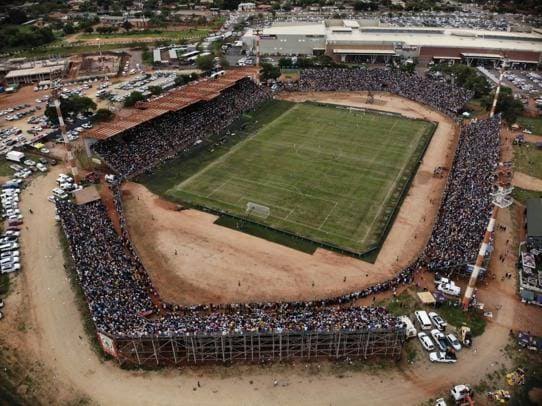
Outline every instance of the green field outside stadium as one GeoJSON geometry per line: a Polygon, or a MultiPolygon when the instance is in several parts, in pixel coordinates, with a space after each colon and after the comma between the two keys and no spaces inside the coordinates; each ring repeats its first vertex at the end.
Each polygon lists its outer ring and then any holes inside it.
{"type": "Polygon", "coordinates": [[[166,194],[175,200],[219,210],[256,221],[263,224],[354,252],[361,252],[377,245],[387,224],[400,200],[401,192],[415,169],[433,130],[432,123],[395,116],[371,113],[309,103],[289,103],[274,120],[267,123],[191,176],[167,190],[166,194]],[[270,208],[269,217],[245,212],[249,201],[270,208]]]}

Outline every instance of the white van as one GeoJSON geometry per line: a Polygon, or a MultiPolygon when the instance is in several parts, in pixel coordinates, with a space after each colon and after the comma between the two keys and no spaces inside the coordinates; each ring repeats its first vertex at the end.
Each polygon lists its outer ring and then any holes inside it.
{"type": "Polygon", "coordinates": [[[399,319],[401,322],[405,324],[405,329],[406,339],[410,338],[418,336],[417,335],[417,331],[414,325],[411,320],[408,316],[404,315],[405,316],[400,316],[399,319]]]}
{"type": "Polygon", "coordinates": [[[414,313],[419,325],[422,330],[429,330],[432,328],[432,324],[427,312],[423,311],[415,311],[415,313],[414,313]]]}

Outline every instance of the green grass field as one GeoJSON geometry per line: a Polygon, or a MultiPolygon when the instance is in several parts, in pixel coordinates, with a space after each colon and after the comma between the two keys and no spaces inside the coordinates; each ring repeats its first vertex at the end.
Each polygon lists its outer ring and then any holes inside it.
{"type": "Polygon", "coordinates": [[[542,179],[542,150],[537,149],[534,144],[526,143],[521,146],[514,146],[514,167],[516,171],[522,172],[528,175],[542,179]]]}
{"type": "Polygon", "coordinates": [[[256,125],[256,130],[233,146],[205,162],[197,161],[189,176],[181,175],[177,184],[173,182],[175,174],[165,166],[158,172],[170,174],[164,182],[170,187],[164,191],[164,183],[159,189],[174,200],[207,207],[246,218],[246,203],[251,202],[270,207],[270,216],[265,218],[252,214],[249,218],[265,225],[354,252],[362,252],[377,245],[401,198],[402,191],[407,184],[431,136],[433,128],[431,123],[394,116],[350,111],[340,108],[304,103],[300,104],[281,102],[268,110],[272,120],[256,125]]]}

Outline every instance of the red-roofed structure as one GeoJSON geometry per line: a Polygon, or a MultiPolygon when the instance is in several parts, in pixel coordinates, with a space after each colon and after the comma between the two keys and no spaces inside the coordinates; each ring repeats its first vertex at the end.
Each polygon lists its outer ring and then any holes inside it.
{"type": "Polygon", "coordinates": [[[236,84],[240,80],[246,77],[256,78],[258,72],[257,68],[237,68],[226,71],[224,75],[214,79],[206,79],[195,82],[174,90],[147,102],[142,102],[137,104],[135,109],[126,109],[119,112],[113,121],[101,124],[83,133],[84,138],[96,140],[105,140],[115,136],[129,129],[158,117],[169,112],[178,111],[201,101],[209,101],[219,96],[221,92],[236,84]]]}

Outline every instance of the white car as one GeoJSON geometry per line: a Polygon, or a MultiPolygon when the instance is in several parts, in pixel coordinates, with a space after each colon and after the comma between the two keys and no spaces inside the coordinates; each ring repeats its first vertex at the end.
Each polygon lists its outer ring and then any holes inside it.
{"type": "Polygon", "coordinates": [[[418,332],[418,337],[423,348],[428,351],[433,351],[435,348],[432,341],[428,335],[424,332],[418,332]]]}
{"type": "Polygon", "coordinates": [[[453,387],[450,391],[450,393],[453,399],[457,402],[459,402],[466,399],[471,396],[472,392],[471,388],[467,385],[461,384],[453,387]]]}
{"type": "Polygon", "coordinates": [[[73,178],[65,174],[60,174],[56,180],[56,182],[60,184],[61,183],[71,183],[73,182],[73,178]]]}
{"type": "Polygon", "coordinates": [[[15,272],[21,269],[21,267],[20,263],[19,263],[8,266],[2,266],[1,269],[1,273],[10,273],[15,272]]]}
{"type": "Polygon", "coordinates": [[[23,162],[23,163],[28,166],[35,166],[36,164],[37,163],[30,159],[28,159],[23,162]]]}
{"type": "Polygon", "coordinates": [[[37,169],[41,172],[47,172],[47,167],[41,163],[37,163],[36,166],[37,169]]]}
{"type": "Polygon", "coordinates": [[[463,348],[462,347],[458,339],[452,334],[447,334],[446,337],[447,340],[451,346],[454,350],[459,351],[463,348]]]}
{"type": "Polygon", "coordinates": [[[453,296],[460,296],[461,292],[461,288],[453,283],[442,283],[437,286],[437,290],[448,295],[453,296]]]}
{"type": "Polygon", "coordinates": [[[429,358],[431,362],[446,363],[454,363],[458,360],[453,356],[449,356],[444,352],[432,352],[429,354],[429,358]]]}
{"type": "Polygon", "coordinates": [[[428,315],[432,322],[438,330],[443,331],[445,330],[447,326],[447,322],[435,312],[429,312],[428,315]]]}

